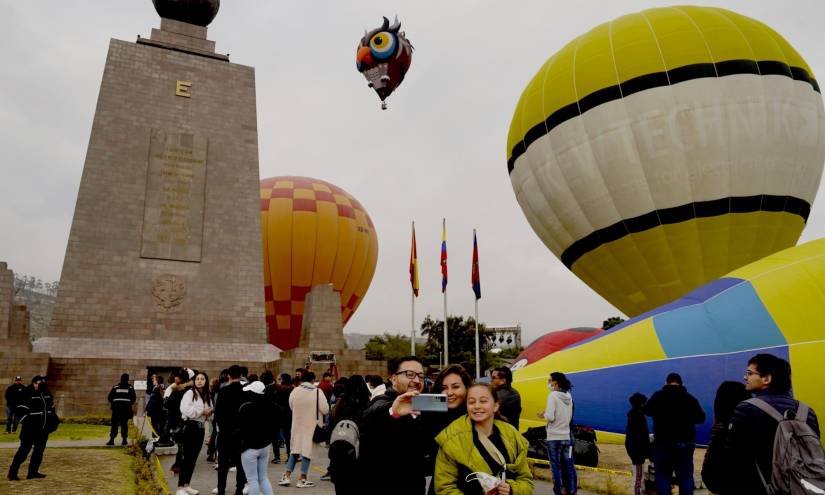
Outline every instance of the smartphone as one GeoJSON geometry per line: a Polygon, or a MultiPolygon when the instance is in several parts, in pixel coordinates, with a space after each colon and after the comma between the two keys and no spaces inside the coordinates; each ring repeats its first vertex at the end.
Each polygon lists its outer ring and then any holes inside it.
{"type": "Polygon", "coordinates": [[[447,396],[440,394],[420,394],[412,397],[412,409],[415,411],[422,411],[445,412],[448,410],[447,401],[447,396]]]}

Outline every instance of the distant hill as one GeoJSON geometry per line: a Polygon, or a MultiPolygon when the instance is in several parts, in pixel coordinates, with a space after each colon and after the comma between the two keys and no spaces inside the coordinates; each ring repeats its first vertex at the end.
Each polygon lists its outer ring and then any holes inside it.
{"type": "Polygon", "coordinates": [[[51,318],[53,308],[55,301],[55,296],[45,294],[25,289],[20,289],[15,293],[14,302],[17,304],[25,304],[30,314],[30,335],[32,340],[35,340],[46,335],[51,318]]]}

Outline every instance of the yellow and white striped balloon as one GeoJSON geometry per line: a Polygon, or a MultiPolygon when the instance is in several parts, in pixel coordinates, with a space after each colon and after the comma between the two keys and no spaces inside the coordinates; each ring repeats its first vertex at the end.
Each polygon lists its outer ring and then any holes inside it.
{"type": "Polygon", "coordinates": [[[545,63],[521,95],[510,126],[507,148],[509,173],[516,197],[533,229],[551,251],[586,284],[631,317],[682,296],[694,288],[743,265],[795,244],[804,226],[819,184],[825,160],[825,115],[820,89],[808,65],[784,38],[763,23],[721,8],[683,6],[647,10],[610,21],[573,40],[545,63]]]}

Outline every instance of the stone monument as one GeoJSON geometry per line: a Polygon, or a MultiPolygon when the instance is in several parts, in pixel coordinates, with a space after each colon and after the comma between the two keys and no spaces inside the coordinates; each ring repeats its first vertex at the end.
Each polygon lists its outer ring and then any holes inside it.
{"type": "Polygon", "coordinates": [[[218,0],[153,0],[162,21],[148,39],[139,37],[135,43],[111,39],[49,334],[33,343],[36,351],[51,354],[48,372],[54,392],[65,395],[66,414],[106,411],[106,391],[126,371],[135,379],[146,379],[148,370],[166,370],[182,366],[205,370],[212,376],[234,362],[259,372],[279,358],[279,349],[267,343],[263,296],[255,78],[254,68],[228,62],[230,57],[215,52],[215,42],[207,39],[207,26],[218,11],[218,0]]]}
{"type": "Polygon", "coordinates": [[[0,262],[0,390],[12,383],[14,376],[19,375],[23,378],[23,383],[28,384],[33,376],[46,374],[49,362],[49,354],[32,352],[29,330],[29,313],[25,304],[14,304],[14,275],[5,262],[0,262]]]}
{"type": "Polygon", "coordinates": [[[387,361],[367,360],[363,350],[347,349],[343,331],[340,294],[335,291],[332,284],[321,284],[313,287],[305,298],[299,346],[283,353],[279,367],[281,373],[293,374],[295,369],[304,367],[308,363],[319,379],[332,363],[332,359],[327,359],[323,354],[328,354],[334,358],[334,362],[341,376],[376,374],[386,377],[387,369],[387,361]]]}

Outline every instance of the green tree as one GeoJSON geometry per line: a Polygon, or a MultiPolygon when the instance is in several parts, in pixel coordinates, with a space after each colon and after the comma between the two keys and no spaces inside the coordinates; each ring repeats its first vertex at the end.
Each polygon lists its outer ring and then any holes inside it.
{"type": "MultiPolygon", "coordinates": [[[[406,356],[410,354],[410,337],[386,333],[383,335],[377,335],[370,338],[365,345],[364,350],[365,350],[367,359],[374,360],[389,360],[400,357],[406,356]]],[[[416,355],[421,356],[424,352],[424,344],[416,344],[416,355]]]]}
{"type": "MultiPolygon", "coordinates": [[[[465,365],[470,373],[474,375],[475,365],[475,319],[471,317],[456,316],[448,315],[448,339],[449,363],[456,363],[465,365]]],[[[425,349],[425,363],[432,365],[438,365],[443,351],[443,320],[434,320],[428,315],[421,324],[421,334],[427,338],[425,349]]],[[[482,372],[487,368],[489,359],[489,351],[493,346],[492,340],[493,336],[486,333],[484,323],[479,322],[479,342],[482,372]]]]}
{"type": "Polygon", "coordinates": [[[603,321],[602,326],[603,330],[607,330],[610,328],[620,324],[625,321],[624,319],[618,316],[614,316],[614,317],[607,318],[609,319],[603,321]]]}

